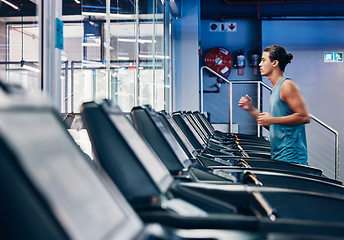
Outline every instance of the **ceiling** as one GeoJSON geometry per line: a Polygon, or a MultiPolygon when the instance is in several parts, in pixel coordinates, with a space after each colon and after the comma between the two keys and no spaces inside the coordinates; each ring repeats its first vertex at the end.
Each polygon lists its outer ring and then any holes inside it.
{"type": "Polygon", "coordinates": [[[306,0],[263,0],[259,1],[255,0],[211,0],[213,1],[205,0],[201,0],[201,19],[211,19],[220,21],[227,18],[261,19],[317,19],[321,18],[334,19],[344,19],[344,0],[312,0],[314,1],[306,0]]]}
{"type": "MultiPolygon", "coordinates": [[[[62,0],[63,5],[62,14],[65,15],[80,15],[82,11],[105,12],[106,0],[62,0]]],[[[0,2],[0,17],[26,16],[33,16],[37,15],[36,10],[36,0],[7,0],[20,8],[17,10],[1,1],[0,2]]],[[[115,1],[111,1],[111,11],[114,12],[119,11],[123,14],[131,14],[135,13],[135,1],[131,0],[119,0],[115,1]]],[[[139,9],[141,14],[149,13],[148,10],[150,9],[148,0],[139,0],[139,9]]]]}
{"type": "Polygon", "coordinates": [[[18,10],[12,7],[1,1],[0,2],[0,17],[19,16],[35,16],[36,14],[36,5],[34,0],[33,1],[29,0],[7,0],[12,3],[19,8],[18,9],[18,10]]]}
{"type": "MultiPolygon", "coordinates": [[[[201,6],[201,19],[205,19],[222,20],[228,18],[272,19],[282,18],[286,19],[291,18],[321,18],[344,19],[344,0],[263,0],[259,1],[255,0],[200,0],[201,6]]],[[[63,0],[63,15],[80,15],[82,10],[87,11],[105,12],[105,0],[63,0]]],[[[20,10],[17,10],[0,1],[0,17],[27,16],[37,16],[35,0],[7,0],[18,6],[20,10]]],[[[135,5],[135,1],[131,0],[119,0],[115,1],[111,1],[111,10],[114,12],[119,11],[123,14],[134,14],[135,5]]],[[[142,14],[148,13],[152,7],[149,0],[139,0],[139,9],[142,14]]]]}

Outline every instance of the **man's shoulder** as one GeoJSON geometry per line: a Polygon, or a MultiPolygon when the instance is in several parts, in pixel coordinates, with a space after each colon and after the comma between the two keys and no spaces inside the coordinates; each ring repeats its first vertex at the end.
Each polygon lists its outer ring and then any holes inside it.
{"type": "Polygon", "coordinates": [[[297,96],[299,93],[300,92],[298,87],[296,83],[290,79],[286,79],[281,85],[280,90],[280,98],[284,101],[289,97],[293,96],[297,96]]]}
{"type": "Polygon", "coordinates": [[[298,86],[297,85],[292,79],[288,78],[284,80],[281,85],[281,90],[288,91],[293,91],[298,90],[298,86]]]}

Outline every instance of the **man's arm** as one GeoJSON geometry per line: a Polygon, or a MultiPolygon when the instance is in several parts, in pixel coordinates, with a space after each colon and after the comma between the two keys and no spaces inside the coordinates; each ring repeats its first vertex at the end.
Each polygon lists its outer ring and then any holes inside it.
{"type": "Polygon", "coordinates": [[[285,101],[294,113],[288,116],[278,117],[273,117],[268,113],[263,113],[258,116],[257,119],[258,124],[262,126],[268,126],[272,124],[293,125],[306,124],[310,122],[310,118],[305,103],[297,86],[293,81],[289,80],[285,80],[282,84],[280,90],[280,96],[281,100],[285,101]]]}

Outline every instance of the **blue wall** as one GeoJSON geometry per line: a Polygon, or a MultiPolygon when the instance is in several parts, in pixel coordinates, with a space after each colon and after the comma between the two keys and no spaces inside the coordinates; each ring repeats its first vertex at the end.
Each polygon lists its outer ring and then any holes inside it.
{"type": "Polygon", "coordinates": [[[173,99],[174,111],[181,110],[199,110],[199,64],[198,57],[199,11],[199,1],[193,0],[183,0],[182,11],[181,10],[182,17],[178,19],[173,19],[172,25],[173,51],[174,58],[172,75],[174,86],[173,99]]]}
{"type": "MultiPolygon", "coordinates": [[[[238,23],[238,31],[234,33],[208,32],[209,23],[217,20],[200,20],[199,11],[199,1],[183,0],[183,17],[173,22],[178,26],[174,31],[176,60],[174,69],[175,75],[175,110],[197,110],[199,106],[199,68],[204,65],[204,57],[208,50],[214,47],[221,46],[227,48],[230,52],[243,48],[247,51],[260,46],[262,49],[271,44],[278,44],[286,47],[288,51],[294,53],[294,58],[291,64],[287,66],[286,75],[292,78],[299,86],[307,105],[309,112],[338,131],[340,138],[340,149],[342,149],[344,138],[344,131],[342,124],[344,113],[342,105],[344,97],[344,67],[343,63],[324,63],[323,58],[324,52],[344,52],[344,20],[276,20],[272,21],[230,20],[238,23]],[[198,55],[198,38],[201,42],[202,55],[198,55]]],[[[219,93],[205,95],[205,110],[211,113],[212,122],[228,122],[228,84],[223,84],[219,93]]],[[[234,91],[233,102],[234,122],[239,123],[239,131],[245,133],[255,129],[250,124],[251,118],[243,111],[235,106],[241,95],[254,93],[254,89],[243,87],[234,91]]],[[[252,76],[250,67],[245,67],[244,76],[237,76],[237,70],[233,69],[228,80],[259,80],[260,76],[252,76]]],[[[217,81],[209,77],[203,82],[206,90],[217,81]]],[[[344,179],[344,167],[340,173],[340,179],[344,179]]],[[[264,82],[271,86],[267,78],[263,78],[264,82]]],[[[343,155],[340,151],[340,160],[343,155]]],[[[319,149],[320,153],[324,149],[319,149]]]]}
{"type": "MultiPolygon", "coordinates": [[[[231,53],[234,59],[233,52],[241,49],[245,52],[246,64],[243,75],[238,75],[238,70],[232,67],[228,80],[233,81],[245,81],[249,80],[254,81],[260,81],[262,76],[253,74],[253,69],[249,67],[248,52],[255,49],[261,49],[261,22],[256,20],[240,20],[236,19],[226,22],[232,22],[236,23],[236,31],[230,32],[216,32],[210,31],[210,24],[216,22],[212,20],[201,20],[201,41],[202,55],[200,55],[200,66],[204,66],[204,59],[207,52],[214,47],[224,47],[231,53]]],[[[256,102],[257,92],[257,85],[243,85],[233,84],[233,123],[239,124],[239,133],[256,134],[257,126],[255,120],[246,112],[241,109],[237,106],[240,97],[247,94],[251,96],[254,102],[256,102]]],[[[212,123],[229,123],[229,84],[222,84],[219,93],[204,93],[204,111],[210,113],[210,119],[212,123]]],[[[210,86],[216,84],[216,78],[210,76],[206,70],[204,77],[204,89],[209,90],[216,90],[210,86]]]]}

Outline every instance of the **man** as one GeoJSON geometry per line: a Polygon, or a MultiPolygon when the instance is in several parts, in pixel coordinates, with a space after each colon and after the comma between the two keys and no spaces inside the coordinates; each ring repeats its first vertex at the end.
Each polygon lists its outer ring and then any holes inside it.
{"type": "Polygon", "coordinates": [[[270,132],[271,154],[271,159],[302,164],[307,165],[308,158],[305,125],[310,122],[309,115],[305,103],[297,86],[292,80],[284,76],[284,71],[287,64],[291,62],[293,55],[287,52],[282,46],[272,45],[264,49],[261,61],[259,65],[260,69],[261,75],[268,77],[273,86],[270,98],[270,108],[269,112],[260,113],[257,109],[253,107],[251,98],[247,95],[239,100],[239,107],[249,112],[257,121],[259,125],[267,128],[270,132]]]}

